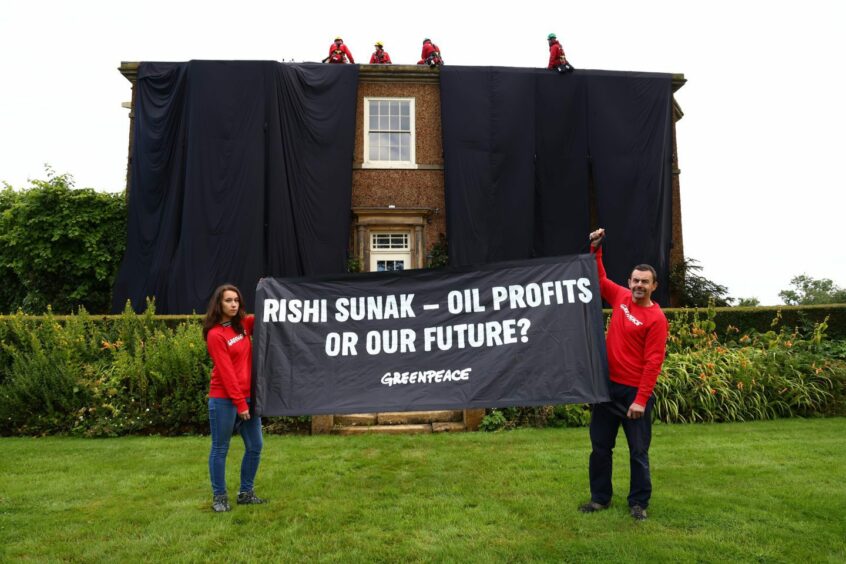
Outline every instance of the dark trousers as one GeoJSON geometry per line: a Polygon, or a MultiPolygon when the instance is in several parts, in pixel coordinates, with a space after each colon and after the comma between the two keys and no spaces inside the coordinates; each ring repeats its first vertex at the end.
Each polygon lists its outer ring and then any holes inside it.
{"type": "Polygon", "coordinates": [[[594,405],[589,429],[592,446],[589,464],[589,475],[592,501],[605,505],[611,501],[613,492],[612,481],[612,457],[620,424],[622,424],[629,445],[631,474],[628,501],[629,506],[638,505],[646,509],[652,492],[648,452],[651,440],[651,413],[655,398],[649,398],[644,416],[635,420],[626,417],[629,406],[633,403],[637,393],[637,388],[616,383],[612,381],[609,387],[611,402],[594,405]]]}

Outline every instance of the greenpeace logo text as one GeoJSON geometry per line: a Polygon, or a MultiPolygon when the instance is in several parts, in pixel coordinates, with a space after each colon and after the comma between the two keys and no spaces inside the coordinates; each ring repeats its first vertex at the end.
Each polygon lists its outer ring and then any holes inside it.
{"type": "Polygon", "coordinates": [[[644,323],[632,315],[625,304],[621,304],[620,306],[628,320],[637,326],[642,326],[644,323]]]}
{"type": "Polygon", "coordinates": [[[231,347],[234,344],[240,341],[244,338],[244,334],[241,334],[228,340],[227,341],[227,345],[231,347]]]}
{"type": "Polygon", "coordinates": [[[452,370],[432,370],[405,372],[389,372],[384,374],[381,379],[381,383],[390,387],[394,385],[423,384],[449,382],[468,381],[472,368],[468,368],[452,370]]]}

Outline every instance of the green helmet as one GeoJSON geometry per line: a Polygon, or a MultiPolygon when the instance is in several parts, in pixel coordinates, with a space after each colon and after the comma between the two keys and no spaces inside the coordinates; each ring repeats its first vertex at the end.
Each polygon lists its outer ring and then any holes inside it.
{"type": "Polygon", "coordinates": [[[557,39],[557,37],[555,33],[550,33],[547,38],[548,40],[553,39],[557,39]]]}

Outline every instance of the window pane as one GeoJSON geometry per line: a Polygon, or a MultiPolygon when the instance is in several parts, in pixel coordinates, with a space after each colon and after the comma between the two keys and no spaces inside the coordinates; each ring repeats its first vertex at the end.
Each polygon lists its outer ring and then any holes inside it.
{"type": "Polygon", "coordinates": [[[377,260],[377,272],[400,271],[404,270],[404,260],[377,260]]]}
{"type": "Polygon", "coordinates": [[[369,141],[369,151],[368,160],[372,161],[374,160],[378,160],[379,134],[377,133],[368,133],[369,141]]]}
{"type": "Polygon", "coordinates": [[[412,105],[412,100],[380,99],[382,100],[368,100],[369,116],[366,133],[368,142],[367,161],[409,162],[412,160],[413,146],[412,105]]]}
{"type": "Polygon", "coordinates": [[[385,250],[390,249],[409,250],[409,233],[400,233],[371,233],[371,249],[376,250],[385,250]]]}
{"type": "Polygon", "coordinates": [[[390,133],[389,136],[389,146],[392,148],[398,148],[400,143],[399,139],[401,135],[402,134],[396,133],[390,133]]]}

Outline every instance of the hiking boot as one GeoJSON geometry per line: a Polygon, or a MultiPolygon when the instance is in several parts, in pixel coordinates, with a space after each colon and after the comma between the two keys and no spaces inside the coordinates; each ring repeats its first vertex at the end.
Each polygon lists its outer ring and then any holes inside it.
{"type": "Polygon", "coordinates": [[[260,498],[255,495],[253,490],[246,492],[241,492],[238,494],[237,501],[238,504],[262,504],[267,502],[267,500],[260,498]]]}
{"type": "Polygon", "coordinates": [[[630,516],[637,521],[642,521],[647,519],[647,514],[646,510],[642,507],[638,505],[630,506],[630,516]]]}
{"type": "Polygon", "coordinates": [[[213,497],[212,510],[215,512],[226,512],[231,511],[231,507],[228,500],[228,497],[225,493],[220,495],[214,495],[213,497]]]}
{"type": "Polygon", "coordinates": [[[612,503],[603,504],[593,501],[584,504],[579,507],[579,511],[583,513],[591,513],[600,511],[608,509],[612,503]]]}

